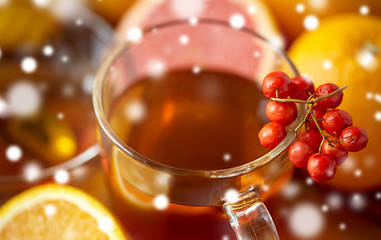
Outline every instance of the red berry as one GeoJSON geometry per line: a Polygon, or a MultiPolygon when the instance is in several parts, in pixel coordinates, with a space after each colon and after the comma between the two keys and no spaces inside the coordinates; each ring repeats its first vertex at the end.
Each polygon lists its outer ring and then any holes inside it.
{"type": "Polygon", "coordinates": [[[331,179],[335,176],[336,170],[336,164],[335,160],[331,156],[324,154],[315,153],[309,158],[307,166],[307,170],[309,173],[312,179],[317,182],[326,181],[331,179]]]}
{"type": "Polygon", "coordinates": [[[340,133],[341,144],[344,148],[345,149],[351,152],[355,152],[359,151],[363,149],[367,146],[368,140],[367,134],[365,130],[359,127],[355,126],[351,126],[346,128],[340,133]]]}
{"type": "Polygon", "coordinates": [[[330,146],[329,142],[326,140],[325,139],[322,145],[321,152],[324,154],[326,154],[334,158],[337,166],[342,164],[346,159],[348,155],[348,151],[343,148],[339,141],[340,139],[337,137],[332,136],[328,138],[330,139],[328,140],[333,141],[330,146]]]}
{"type": "Polygon", "coordinates": [[[319,131],[315,129],[310,129],[309,131],[302,133],[300,130],[297,137],[298,141],[302,141],[306,142],[310,144],[312,148],[315,153],[319,151],[320,145],[322,141],[323,138],[319,131]]]}
{"type": "Polygon", "coordinates": [[[330,134],[336,134],[338,137],[344,128],[351,126],[352,126],[353,123],[351,115],[344,111],[345,110],[337,109],[332,109],[325,113],[323,117],[322,125],[325,131],[330,134]]]}
{"type": "Polygon", "coordinates": [[[291,81],[287,74],[283,72],[279,71],[274,71],[276,72],[272,72],[265,76],[265,77],[262,84],[262,90],[265,96],[270,99],[272,97],[276,97],[276,91],[278,91],[278,98],[287,98],[290,94],[292,89],[291,86],[291,81]]]}
{"type": "Polygon", "coordinates": [[[310,95],[314,94],[314,89],[315,91],[314,85],[311,79],[307,77],[299,75],[291,79],[291,83],[292,89],[290,96],[290,97],[294,99],[307,100],[310,96],[310,95]]]}
{"type": "Polygon", "coordinates": [[[307,165],[308,160],[313,153],[313,151],[311,145],[306,142],[302,141],[297,141],[291,145],[288,152],[288,156],[291,162],[295,167],[302,168],[306,167],[307,165]]]}
{"type": "Polygon", "coordinates": [[[285,128],[282,124],[274,122],[270,122],[262,127],[258,134],[259,139],[262,146],[266,148],[271,149],[275,148],[286,136],[287,134],[285,128]]]}
{"type": "Polygon", "coordinates": [[[296,104],[292,102],[285,102],[269,101],[266,106],[266,115],[270,121],[276,122],[280,123],[284,125],[287,125],[291,123],[296,119],[297,115],[297,111],[296,104]]]}
{"type": "MultiPolygon", "coordinates": [[[[318,106],[324,108],[334,108],[338,107],[341,103],[343,98],[343,93],[342,91],[332,96],[319,101],[317,103],[318,106]]],[[[318,98],[323,97],[333,92],[340,88],[335,84],[331,83],[327,83],[320,86],[315,90],[315,94],[316,94],[318,98]]]]}
{"type": "MultiPolygon", "coordinates": [[[[322,120],[324,116],[327,111],[325,108],[322,108],[318,106],[314,106],[312,110],[312,113],[314,116],[318,121],[320,127],[323,128],[322,121],[322,120]]],[[[308,122],[308,125],[310,128],[317,129],[317,127],[310,113],[307,118],[308,122]]]]}

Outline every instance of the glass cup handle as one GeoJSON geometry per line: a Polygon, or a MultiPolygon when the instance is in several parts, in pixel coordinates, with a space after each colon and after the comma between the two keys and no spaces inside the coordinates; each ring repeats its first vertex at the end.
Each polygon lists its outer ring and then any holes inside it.
{"type": "Polygon", "coordinates": [[[276,228],[269,212],[259,197],[257,191],[253,190],[241,196],[240,196],[239,200],[232,203],[226,202],[223,204],[223,208],[236,235],[238,240],[279,240],[279,237],[276,228]]]}

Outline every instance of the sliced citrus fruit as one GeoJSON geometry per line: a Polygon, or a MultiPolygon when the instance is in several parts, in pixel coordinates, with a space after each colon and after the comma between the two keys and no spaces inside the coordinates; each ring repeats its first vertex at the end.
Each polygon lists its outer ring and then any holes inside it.
{"type": "Polygon", "coordinates": [[[48,184],[32,188],[16,196],[3,205],[0,209],[0,239],[68,239],[72,240],[79,239],[127,239],[123,233],[117,222],[109,211],[100,203],[94,198],[78,189],[72,187],[55,184],[48,184]]]}
{"type": "Polygon", "coordinates": [[[379,143],[381,139],[381,83],[380,79],[381,71],[381,18],[369,16],[363,16],[356,14],[346,14],[333,17],[322,22],[319,28],[312,32],[307,32],[303,34],[294,42],[289,51],[290,56],[302,74],[310,75],[316,86],[328,82],[335,83],[340,86],[348,85],[348,89],[344,91],[343,103],[339,107],[352,115],[354,124],[363,128],[368,132],[369,143],[366,149],[357,153],[350,153],[349,158],[340,166],[334,179],[325,184],[344,190],[354,191],[375,189],[381,186],[381,175],[379,170],[381,166],[381,160],[379,143]]]}
{"type": "Polygon", "coordinates": [[[111,185],[115,192],[126,201],[142,209],[151,210],[155,208],[155,204],[154,203],[155,199],[153,196],[167,195],[169,188],[169,175],[164,173],[160,173],[142,164],[116,148],[113,148],[113,160],[111,163],[111,185]],[[144,191],[148,193],[147,195],[144,191]]]}

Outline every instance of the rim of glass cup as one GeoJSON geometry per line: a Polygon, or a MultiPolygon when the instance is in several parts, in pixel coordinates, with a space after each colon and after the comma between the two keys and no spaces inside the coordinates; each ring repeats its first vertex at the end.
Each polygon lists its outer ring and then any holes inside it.
{"type": "MultiPolygon", "coordinates": [[[[0,176],[0,184],[14,184],[22,182],[28,182],[32,183],[54,175],[56,171],[61,170],[70,170],[82,165],[90,161],[96,157],[100,153],[100,149],[98,143],[96,142],[90,146],[83,151],[70,159],[56,165],[46,168],[41,168],[39,175],[31,181],[28,181],[22,173],[15,175],[0,176]]],[[[87,20],[82,23],[87,27],[91,29],[97,39],[104,43],[106,48],[112,43],[113,29],[109,23],[108,23],[98,15],[92,11],[88,9],[82,5],[78,5],[79,8],[75,9],[77,13],[81,13],[81,18],[84,20],[89,19],[92,24],[86,25],[87,20]]],[[[69,18],[65,20],[73,20],[72,17],[74,16],[65,16],[69,18]]]]}
{"type": "MultiPolygon", "coordinates": [[[[127,41],[117,46],[110,54],[102,64],[96,76],[93,94],[93,103],[96,117],[100,128],[105,132],[107,136],[119,150],[132,157],[136,160],[154,169],[172,174],[203,176],[213,178],[224,178],[242,175],[266,164],[275,158],[284,151],[295,140],[295,133],[289,131],[287,135],[279,145],[264,155],[247,163],[235,167],[222,169],[210,170],[198,170],[179,168],[157,162],[142,155],[123,142],[112,129],[105,114],[102,104],[102,87],[106,76],[110,67],[122,52],[128,50],[130,46],[134,45],[134,42],[127,41]]],[[[244,27],[239,29],[234,28],[224,21],[209,19],[197,19],[193,22],[194,18],[189,20],[180,20],[172,21],[160,24],[147,28],[142,31],[144,38],[144,34],[151,31],[157,31],[164,28],[188,24],[193,25],[202,24],[217,25],[245,32],[250,36],[260,40],[267,44],[285,60],[293,72],[295,76],[300,74],[284,50],[278,47],[270,41],[254,31],[244,27]]],[[[302,119],[301,116],[304,108],[301,107],[296,121],[287,127],[294,129],[302,119]]]]}

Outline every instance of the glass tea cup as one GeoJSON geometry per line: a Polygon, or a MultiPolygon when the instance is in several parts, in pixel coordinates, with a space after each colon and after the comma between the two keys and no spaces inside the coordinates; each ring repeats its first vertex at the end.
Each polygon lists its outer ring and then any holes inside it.
{"type": "MultiPolygon", "coordinates": [[[[297,70],[284,52],[258,34],[246,28],[238,29],[222,21],[203,19],[193,19],[189,21],[177,21],[165,23],[145,30],[135,29],[129,41],[115,48],[103,64],[98,72],[93,95],[93,102],[99,126],[99,140],[101,148],[102,164],[108,178],[117,215],[134,239],[231,239],[235,236],[239,239],[279,239],[274,223],[261,198],[282,187],[291,177],[293,169],[287,158],[287,149],[296,136],[290,132],[276,148],[268,152],[258,145],[257,133],[265,121],[264,108],[267,101],[259,89],[260,82],[267,73],[280,69],[292,77],[298,75],[297,70]],[[206,137],[214,125],[221,125],[232,129],[231,134],[237,131],[244,132],[245,139],[235,139],[225,144],[227,149],[236,142],[253,144],[239,150],[253,153],[252,148],[258,150],[257,156],[243,162],[234,163],[235,154],[221,154],[221,164],[205,167],[176,165],[191,155],[197,161],[197,156],[202,159],[201,165],[208,161],[208,148],[225,136],[218,134],[206,137]],[[225,119],[214,119],[209,126],[208,114],[219,108],[228,108],[233,111],[241,106],[232,105],[227,101],[208,109],[208,104],[215,104],[220,97],[236,90],[234,84],[243,82],[237,76],[241,77],[251,84],[239,89],[237,96],[227,98],[249,105],[251,114],[258,116],[257,130],[240,128],[233,119],[224,126],[225,119]],[[191,122],[186,126],[190,131],[174,132],[175,139],[169,144],[164,137],[160,139],[161,134],[177,124],[175,118],[192,104],[187,97],[198,97],[198,104],[186,118],[193,118],[203,129],[196,138],[192,138],[195,129],[191,122]],[[160,153],[150,155],[140,149],[151,148],[160,153]],[[254,95],[245,91],[251,86],[257,86],[254,95]],[[203,85],[191,85],[203,78],[203,85]],[[171,163],[165,162],[167,157],[176,160],[171,163]],[[198,150],[206,146],[206,150],[198,155],[198,150]],[[188,93],[188,89],[196,89],[196,93],[188,93]],[[177,85],[171,86],[168,82],[177,81],[177,85]],[[224,85],[229,78],[233,78],[228,85],[224,85]],[[131,144],[139,140],[142,145],[131,144]],[[162,91],[171,96],[160,95],[162,91]],[[179,106],[176,101],[182,101],[179,106]]],[[[288,127],[295,127],[300,118],[288,127]]]]}
{"type": "Polygon", "coordinates": [[[90,11],[72,1],[57,0],[44,2],[23,0],[6,2],[0,6],[0,36],[0,102],[0,205],[14,195],[27,188],[47,182],[55,182],[79,187],[106,201],[107,197],[102,187],[103,174],[100,167],[99,148],[96,141],[96,122],[92,107],[91,99],[94,76],[106,48],[111,46],[113,30],[106,22],[90,11]]]}

